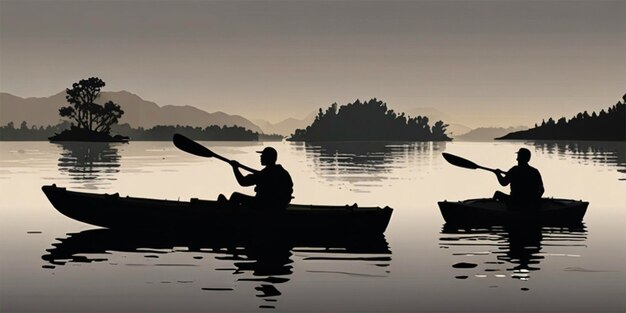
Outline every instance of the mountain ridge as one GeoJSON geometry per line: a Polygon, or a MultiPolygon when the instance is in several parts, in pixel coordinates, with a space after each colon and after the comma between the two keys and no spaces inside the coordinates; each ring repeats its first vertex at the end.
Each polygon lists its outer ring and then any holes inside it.
{"type": "Polygon", "coordinates": [[[472,130],[465,134],[455,137],[454,136],[455,140],[462,141],[491,141],[496,139],[494,138],[500,137],[512,132],[523,131],[529,128],[525,126],[518,126],[516,127],[510,127],[506,128],[502,127],[480,127],[472,130]]]}
{"type": "Polygon", "coordinates": [[[258,119],[252,119],[251,121],[256,124],[263,129],[266,133],[271,134],[279,134],[285,136],[289,136],[293,134],[295,130],[300,128],[304,128],[309,125],[315,120],[316,113],[317,112],[313,111],[303,118],[298,119],[298,118],[291,117],[275,123],[270,122],[264,119],[256,118],[258,119]]]}
{"type": "MultiPolygon", "coordinates": [[[[155,102],[143,99],[138,95],[125,90],[119,91],[103,91],[96,102],[100,104],[110,101],[115,102],[121,106],[125,113],[120,120],[120,124],[126,123],[134,127],[142,127],[147,128],[159,125],[186,125],[196,127],[206,127],[212,125],[240,126],[256,132],[263,133],[262,129],[251,121],[239,115],[232,115],[219,111],[211,113],[190,105],[170,105],[160,106],[155,102]]],[[[32,97],[24,98],[0,91],[0,124],[5,125],[9,122],[20,123],[25,120],[29,125],[45,126],[58,124],[62,119],[58,113],[59,108],[69,105],[65,98],[65,90],[48,97],[32,97]]]]}

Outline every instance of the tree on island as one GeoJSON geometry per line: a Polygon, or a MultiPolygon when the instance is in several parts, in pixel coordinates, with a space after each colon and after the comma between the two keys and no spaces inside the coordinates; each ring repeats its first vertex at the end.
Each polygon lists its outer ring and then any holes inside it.
{"type": "Polygon", "coordinates": [[[422,116],[411,118],[402,113],[398,115],[394,111],[387,108],[387,104],[375,98],[365,102],[357,100],[353,103],[349,103],[338,108],[335,102],[324,112],[321,108],[313,123],[305,129],[297,129],[293,135],[287,140],[294,141],[361,141],[365,140],[388,141],[451,141],[445,132],[448,125],[439,120],[434,126],[430,127],[428,117],[422,116]]]}
{"type": "Polygon", "coordinates": [[[110,135],[111,127],[116,124],[124,113],[119,104],[109,101],[102,105],[95,102],[99,97],[101,90],[105,85],[104,81],[97,77],[92,77],[87,79],[83,79],[78,82],[73,84],[71,88],[66,89],[66,99],[70,106],[63,107],[59,109],[60,116],[69,118],[72,124],[70,129],[49,138],[52,141],[127,141],[128,137],[118,136],[113,137],[110,135]]]}
{"type": "Polygon", "coordinates": [[[546,122],[544,119],[540,125],[535,124],[535,127],[524,131],[513,132],[497,139],[501,139],[548,140],[587,140],[610,141],[626,141],[626,95],[622,96],[623,102],[618,101],[616,104],[608,108],[608,111],[602,110],[597,114],[594,111],[590,116],[587,111],[579,113],[568,120],[564,117],[559,118],[556,122],[550,117],[546,122]]]}

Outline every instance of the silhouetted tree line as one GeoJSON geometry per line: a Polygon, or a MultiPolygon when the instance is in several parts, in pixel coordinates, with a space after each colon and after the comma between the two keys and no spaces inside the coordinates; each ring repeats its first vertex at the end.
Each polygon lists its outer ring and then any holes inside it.
{"type": "Polygon", "coordinates": [[[386,141],[451,141],[445,132],[448,125],[439,120],[430,128],[428,117],[419,116],[412,118],[403,113],[398,114],[387,108],[387,104],[374,98],[365,102],[357,100],[353,103],[349,103],[338,108],[335,102],[324,112],[321,108],[313,123],[305,129],[297,129],[293,135],[287,140],[294,141],[361,141],[365,140],[386,141]]]}
{"type": "MultiPolygon", "coordinates": [[[[130,136],[133,140],[144,141],[171,141],[174,133],[180,133],[188,137],[196,140],[219,141],[254,141],[263,140],[267,141],[274,140],[279,141],[284,138],[280,135],[258,134],[242,127],[234,126],[230,127],[226,126],[221,127],[213,125],[203,128],[199,127],[181,126],[156,126],[145,130],[143,127],[133,128],[126,124],[121,125],[114,125],[111,130],[112,133],[122,133],[130,136]]],[[[57,125],[44,127],[33,126],[29,127],[26,122],[22,122],[17,129],[12,121],[5,126],[0,126],[0,141],[43,141],[56,134],[70,128],[70,124],[67,120],[57,125]]]]}
{"type": "Polygon", "coordinates": [[[588,140],[611,141],[626,141],[626,93],[622,98],[624,102],[618,102],[606,111],[603,109],[597,115],[595,111],[590,115],[587,111],[580,113],[568,120],[563,116],[555,122],[551,117],[547,121],[543,120],[540,126],[535,123],[535,127],[527,130],[510,133],[502,137],[495,139],[521,139],[544,140],[588,140]]]}
{"type": "Polygon", "coordinates": [[[214,125],[203,128],[199,127],[183,126],[178,125],[174,126],[157,126],[147,129],[142,127],[136,128],[132,128],[127,124],[117,125],[112,129],[117,132],[129,135],[133,140],[146,141],[171,141],[174,133],[179,133],[187,137],[195,140],[218,141],[259,141],[259,134],[243,127],[235,126],[223,126],[221,127],[214,125]]]}
{"type": "Polygon", "coordinates": [[[282,141],[284,138],[284,136],[279,134],[258,134],[258,140],[261,141],[282,141]]]}
{"type": "Polygon", "coordinates": [[[45,126],[47,127],[33,125],[29,127],[26,121],[23,121],[17,129],[12,121],[4,126],[0,126],[0,141],[39,141],[48,140],[48,138],[62,131],[70,128],[70,123],[66,121],[53,126],[45,126]]]}

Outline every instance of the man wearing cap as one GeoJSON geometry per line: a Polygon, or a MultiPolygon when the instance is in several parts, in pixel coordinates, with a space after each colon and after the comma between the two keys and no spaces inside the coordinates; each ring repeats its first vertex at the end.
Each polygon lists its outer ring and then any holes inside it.
{"type": "Polygon", "coordinates": [[[518,164],[512,167],[508,172],[504,173],[499,169],[496,169],[495,173],[500,184],[503,186],[511,185],[511,194],[508,195],[498,191],[494,194],[494,198],[514,206],[519,205],[530,205],[537,204],[544,192],[544,188],[540,172],[535,168],[528,164],[531,157],[530,151],[525,148],[520,148],[517,153],[517,158],[518,164]]]}
{"type": "Polygon", "coordinates": [[[260,151],[256,152],[261,154],[260,159],[261,165],[266,166],[260,171],[254,172],[245,176],[239,170],[240,164],[236,161],[230,161],[235,176],[239,184],[245,187],[255,185],[255,190],[256,194],[254,197],[236,192],[232,194],[229,202],[233,205],[238,206],[242,206],[270,210],[281,210],[287,207],[292,198],[293,188],[293,182],[288,172],[280,165],[276,164],[277,158],[277,151],[271,147],[267,147],[260,151]]]}

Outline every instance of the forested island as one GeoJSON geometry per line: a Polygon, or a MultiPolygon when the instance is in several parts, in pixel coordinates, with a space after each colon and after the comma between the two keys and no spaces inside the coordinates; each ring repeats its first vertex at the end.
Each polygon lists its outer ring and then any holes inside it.
{"type": "Polygon", "coordinates": [[[524,131],[513,132],[496,139],[503,140],[511,139],[515,140],[519,139],[526,140],[584,140],[607,141],[626,141],[626,93],[622,98],[623,102],[619,102],[606,110],[601,110],[597,115],[594,111],[590,116],[587,111],[580,113],[568,120],[563,116],[555,122],[552,118],[545,120],[539,125],[535,124],[535,127],[524,131]]]}
{"type": "Polygon", "coordinates": [[[411,117],[405,116],[405,113],[398,114],[387,108],[387,104],[374,98],[368,101],[362,102],[358,100],[339,107],[334,103],[324,112],[321,108],[313,123],[305,129],[299,129],[287,140],[294,141],[448,141],[453,140],[445,134],[447,125],[440,120],[430,127],[428,117],[423,116],[411,117]]]}
{"type": "MultiPolygon", "coordinates": [[[[280,135],[274,135],[260,134],[244,128],[236,126],[223,126],[221,127],[214,125],[203,128],[199,127],[183,126],[156,126],[151,128],[145,129],[141,127],[137,128],[133,128],[127,124],[115,125],[111,128],[111,134],[124,134],[137,141],[171,141],[174,133],[179,133],[196,140],[217,141],[279,141],[284,138],[280,135]]],[[[45,141],[56,134],[61,133],[71,127],[70,123],[66,121],[54,126],[30,126],[24,121],[17,128],[12,121],[4,126],[0,126],[0,141],[45,141]]]]}

